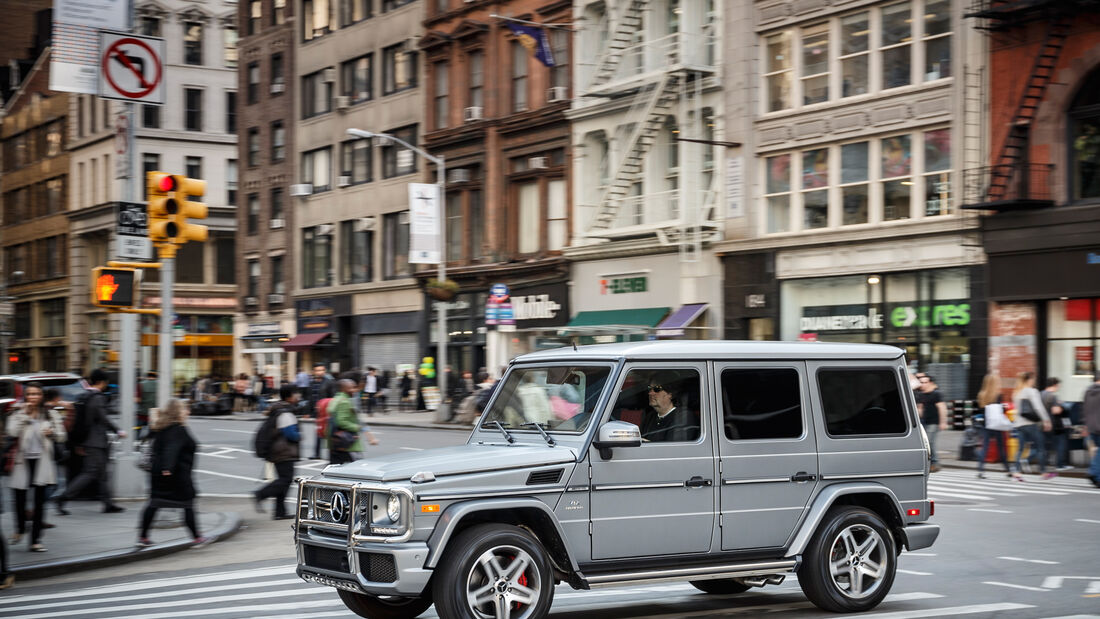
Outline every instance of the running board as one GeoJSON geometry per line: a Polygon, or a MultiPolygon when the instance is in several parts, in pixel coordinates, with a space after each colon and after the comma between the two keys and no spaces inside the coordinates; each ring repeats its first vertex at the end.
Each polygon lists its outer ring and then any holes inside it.
{"type": "Polygon", "coordinates": [[[799,563],[798,559],[766,562],[715,565],[687,568],[604,574],[583,577],[590,588],[621,585],[626,583],[679,581],[688,580],[706,580],[726,578],[740,578],[754,576],[762,576],[795,571],[799,563]]]}

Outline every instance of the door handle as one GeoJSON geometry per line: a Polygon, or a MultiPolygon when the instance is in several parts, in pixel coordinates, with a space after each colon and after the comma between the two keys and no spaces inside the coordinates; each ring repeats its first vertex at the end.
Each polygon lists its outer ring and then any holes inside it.
{"type": "Polygon", "coordinates": [[[693,476],[692,478],[684,482],[685,487],[691,488],[694,487],[708,487],[712,486],[712,479],[705,479],[700,476],[693,476]]]}
{"type": "Polygon", "coordinates": [[[816,475],[801,471],[791,476],[790,481],[796,483],[811,482],[816,480],[816,475]]]}

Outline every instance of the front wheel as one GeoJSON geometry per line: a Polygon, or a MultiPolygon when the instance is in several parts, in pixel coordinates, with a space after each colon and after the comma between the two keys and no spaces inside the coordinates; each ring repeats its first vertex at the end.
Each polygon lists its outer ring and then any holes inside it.
{"type": "Polygon", "coordinates": [[[749,590],[752,587],[732,578],[690,581],[691,585],[703,592],[714,595],[737,594],[742,593],[749,590]]]}
{"type": "Polygon", "coordinates": [[[552,566],[541,544],[526,530],[511,525],[485,524],[466,529],[450,543],[437,574],[433,578],[433,597],[441,619],[542,619],[548,614],[554,593],[552,566]]]}
{"type": "Polygon", "coordinates": [[[825,610],[836,612],[861,612],[876,607],[889,592],[896,574],[896,560],[895,543],[886,525],[876,513],[861,507],[849,506],[831,510],[809,543],[798,576],[800,586],[812,603],[825,610]]]}
{"type": "Polygon", "coordinates": [[[377,596],[352,592],[343,590],[337,590],[339,596],[348,609],[360,616],[369,619],[414,619],[427,610],[433,604],[430,599],[417,597],[377,596]]]}

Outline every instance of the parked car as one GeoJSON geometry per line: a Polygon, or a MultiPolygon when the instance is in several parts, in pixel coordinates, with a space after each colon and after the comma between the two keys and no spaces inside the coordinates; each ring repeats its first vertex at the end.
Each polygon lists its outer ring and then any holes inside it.
{"type": "Polygon", "coordinates": [[[538,352],[515,358],[466,445],[366,459],[325,469],[320,476],[300,482],[295,528],[299,574],[304,580],[334,587],[347,607],[362,617],[414,618],[434,603],[441,618],[546,617],[558,582],[580,588],[684,579],[705,593],[732,594],[779,582],[793,572],[807,597],[824,610],[852,612],[875,608],[892,587],[900,551],[931,547],[939,533],[926,492],[930,452],[907,378],[903,351],[892,346],[830,343],[689,341],[629,343],[538,352]]]}
{"type": "Polygon", "coordinates": [[[23,385],[29,382],[38,382],[45,388],[55,388],[60,390],[62,399],[70,402],[74,401],[84,392],[91,388],[81,376],[70,373],[23,373],[25,374],[0,375],[0,412],[6,414],[11,406],[23,398],[23,385]]]}

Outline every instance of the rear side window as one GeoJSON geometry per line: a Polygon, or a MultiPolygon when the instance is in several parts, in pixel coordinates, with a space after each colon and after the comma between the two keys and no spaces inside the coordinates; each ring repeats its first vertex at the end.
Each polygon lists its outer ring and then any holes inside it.
{"type": "Polygon", "coordinates": [[[721,376],[725,436],[731,440],[751,440],[797,438],[802,435],[802,406],[798,372],[792,368],[762,368],[758,369],[726,369],[721,376]]]}
{"type": "Polygon", "coordinates": [[[890,369],[821,369],[817,374],[828,434],[834,436],[904,434],[908,429],[896,374],[890,369]]]}

